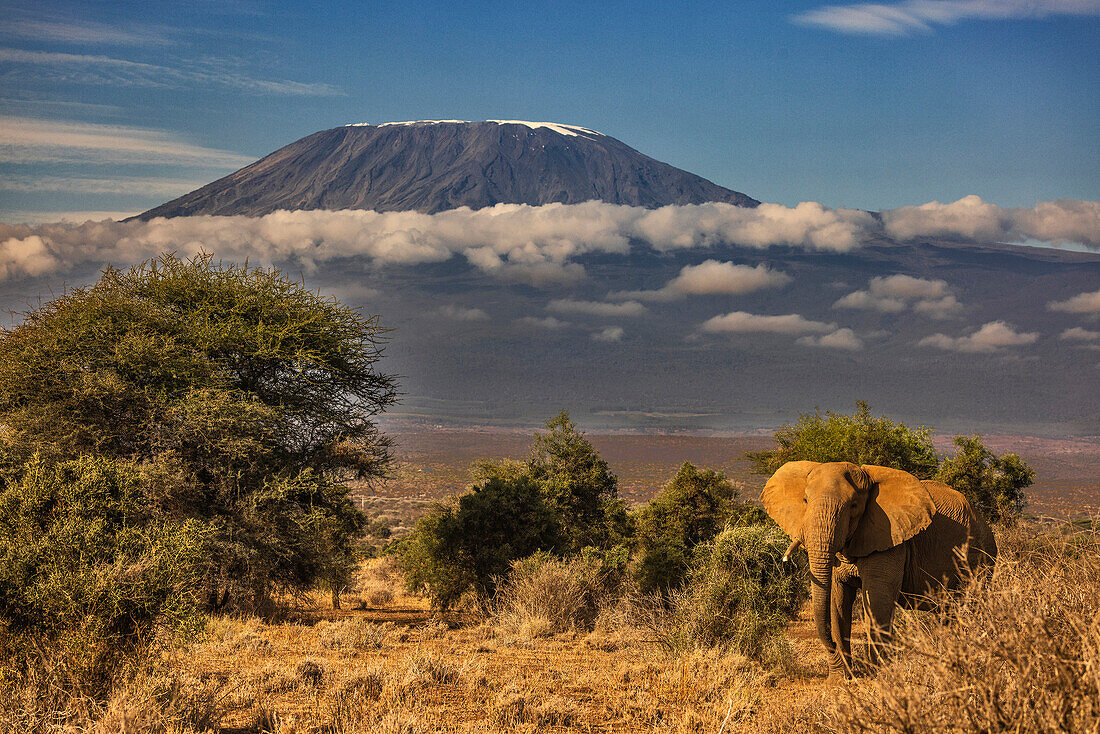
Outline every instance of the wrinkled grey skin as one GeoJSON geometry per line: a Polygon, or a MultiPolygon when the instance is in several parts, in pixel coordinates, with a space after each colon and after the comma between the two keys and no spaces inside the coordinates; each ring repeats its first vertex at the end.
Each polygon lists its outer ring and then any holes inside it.
{"type": "Polygon", "coordinates": [[[767,511],[795,542],[804,545],[809,556],[813,613],[818,636],[830,655],[830,675],[852,675],[850,643],[853,604],[860,593],[870,622],[871,663],[878,663],[891,636],[895,606],[928,609],[942,592],[959,588],[978,569],[993,563],[997,551],[992,531],[961,494],[942,483],[920,480],[904,471],[878,466],[800,461],[786,463],[770,478],[761,495],[767,511]]]}

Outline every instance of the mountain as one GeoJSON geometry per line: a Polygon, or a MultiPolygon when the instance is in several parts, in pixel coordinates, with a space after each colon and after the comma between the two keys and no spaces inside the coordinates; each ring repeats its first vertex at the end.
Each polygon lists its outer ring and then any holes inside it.
{"type": "Polygon", "coordinates": [[[436,212],[466,206],[476,209],[503,203],[540,205],[558,202],[568,204],[597,200],[616,204],[654,208],[666,205],[723,202],[753,208],[759,201],[649,157],[614,138],[586,128],[566,124],[495,120],[471,122],[445,120],[350,125],[314,133],[278,150],[247,167],[142,214],[137,219],[199,215],[264,215],[276,210],[349,209],[436,212]]]}

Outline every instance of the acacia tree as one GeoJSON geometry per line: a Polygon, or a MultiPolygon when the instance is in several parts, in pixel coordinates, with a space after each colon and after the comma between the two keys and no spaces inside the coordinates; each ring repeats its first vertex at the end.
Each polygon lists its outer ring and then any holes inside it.
{"type": "Polygon", "coordinates": [[[233,588],[263,598],[271,584],[304,587],[323,577],[338,577],[331,565],[349,557],[333,545],[351,542],[365,521],[351,504],[343,477],[380,477],[390,460],[390,442],[379,431],[373,419],[396,400],[395,378],[377,370],[386,334],[378,319],[316,294],[276,270],[216,264],[208,254],[187,260],[168,255],[127,270],[106,269],[96,284],[74,290],[22,316],[22,324],[0,333],[0,466],[5,482],[15,482],[33,455],[52,463],[83,455],[106,456],[154,467],[159,481],[147,483],[143,499],[163,517],[198,520],[204,526],[206,575],[212,605],[223,603],[233,588]]]}
{"type": "Polygon", "coordinates": [[[1034,482],[1034,470],[1016,454],[1008,453],[998,456],[984,446],[980,435],[955,437],[956,454],[944,460],[935,478],[947,484],[962,493],[979,512],[993,523],[1012,523],[1019,517],[1026,502],[1023,490],[1034,482]]]}
{"type": "Polygon", "coordinates": [[[760,508],[741,501],[739,490],[723,473],[708,469],[699,470],[689,462],[684,462],[671,482],[635,514],[635,554],[634,577],[643,593],[657,590],[666,591],[680,585],[688,575],[696,547],[712,540],[728,524],[747,525],[767,522],[767,516],[760,508]]]}
{"type": "Polygon", "coordinates": [[[775,434],[776,449],[747,453],[756,474],[772,474],[787,461],[804,460],[823,462],[848,461],[857,464],[881,465],[907,471],[922,479],[929,479],[936,472],[939,462],[931,440],[932,429],[922,427],[913,429],[884,417],[874,418],[866,401],[857,401],[857,410],[852,416],[828,411],[823,415],[816,408],[813,414],[801,414],[796,424],[784,424],[775,434]]]}
{"type": "Polygon", "coordinates": [[[605,548],[619,542],[628,532],[629,519],[625,505],[618,494],[618,478],[591,443],[577,427],[566,411],[560,411],[558,415],[547,421],[545,433],[536,433],[530,456],[526,463],[526,472],[542,486],[545,497],[558,519],[571,550],[576,553],[586,546],[605,548]]]}

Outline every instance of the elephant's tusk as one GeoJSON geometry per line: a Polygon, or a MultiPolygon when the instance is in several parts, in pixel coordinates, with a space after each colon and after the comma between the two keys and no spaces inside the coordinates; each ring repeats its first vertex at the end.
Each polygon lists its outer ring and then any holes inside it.
{"type": "Polygon", "coordinates": [[[802,543],[801,538],[797,538],[793,540],[788,548],[785,552],[782,558],[783,562],[787,562],[790,560],[790,556],[802,543]]]}

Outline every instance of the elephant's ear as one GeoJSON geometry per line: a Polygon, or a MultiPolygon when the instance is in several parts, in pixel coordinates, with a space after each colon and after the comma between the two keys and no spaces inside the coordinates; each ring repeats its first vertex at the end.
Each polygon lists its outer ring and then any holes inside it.
{"type": "Polygon", "coordinates": [[[806,504],[805,492],[808,474],[820,464],[812,461],[790,461],[781,466],[767,482],[762,492],[761,499],[768,513],[792,539],[800,538],[801,534],[806,504]]]}
{"type": "Polygon", "coordinates": [[[856,558],[897,546],[928,527],[936,510],[934,502],[927,490],[915,476],[901,470],[880,466],[866,465],[859,468],[866,477],[866,482],[860,481],[864,477],[854,477],[854,484],[866,484],[869,488],[867,503],[857,527],[844,551],[845,555],[856,558]]]}

